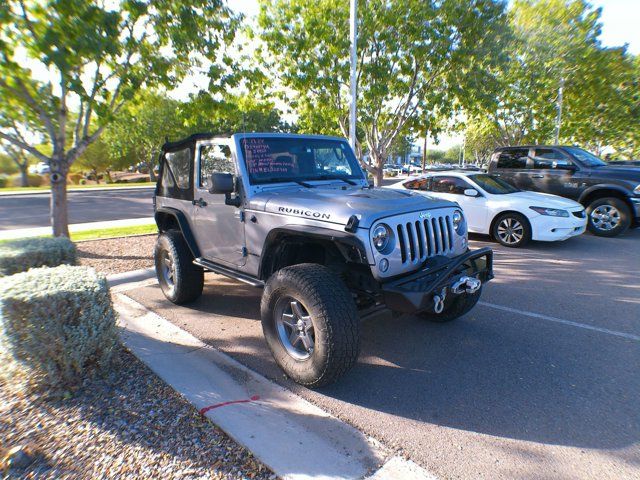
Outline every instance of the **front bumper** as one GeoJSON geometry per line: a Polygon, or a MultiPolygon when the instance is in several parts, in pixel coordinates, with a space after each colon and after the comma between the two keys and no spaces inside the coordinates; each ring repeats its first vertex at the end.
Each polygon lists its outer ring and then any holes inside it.
{"type": "Polygon", "coordinates": [[[532,230],[532,239],[538,241],[562,241],[581,234],[586,230],[587,220],[586,214],[582,217],[578,217],[574,215],[574,211],[570,211],[570,217],[556,217],[539,215],[529,219],[532,230]]]}
{"type": "Polygon", "coordinates": [[[487,247],[468,252],[455,258],[439,257],[434,257],[426,262],[425,266],[419,271],[407,276],[386,282],[381,284],[384,301],[387,307],[392,310],[405,313],[412,313],[431,309],[434,302],[434,296],[439,294],[444,287],[450,292],[452,285],[463,276],[476,277],[484,283],[493,278],[493,253],[490,248],[487,247]]]}

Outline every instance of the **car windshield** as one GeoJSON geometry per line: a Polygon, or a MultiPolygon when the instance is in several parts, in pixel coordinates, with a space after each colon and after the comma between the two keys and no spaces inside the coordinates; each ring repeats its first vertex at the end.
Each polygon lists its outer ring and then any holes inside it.
{"type": "Polygon", "coordinates": [[[342,140],[286,137],[249,137],[241,139],[240,144],[251,184],[264,184],[269,183],[340,179],[347,180],[364,180],[363,172],[347,142],[342,140]]]}
{"type": "Polygon", "coordinates": [[[577,147],[564,147],[565,151],[566,150],[579,160],[584,166],[593,167],[603,166],[607,164],[602,160],[596,156],[592,154],[587,151],[577,147]]]}
{"type": "Polygon", "coordinates": [[[499,178],[489,174],[475,174],[468,177],[475,182],[479,186],[488,193],[500,195],[501,194],[508,194],[521,191],[499,178]]]}

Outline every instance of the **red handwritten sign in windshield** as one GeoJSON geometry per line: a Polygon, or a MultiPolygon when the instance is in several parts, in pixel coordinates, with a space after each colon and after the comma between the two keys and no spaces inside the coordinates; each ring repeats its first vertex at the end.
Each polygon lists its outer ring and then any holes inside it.
{"type": "Polygon", "coordinates": [[[250,174],[255,175],[270,175],[282,173],[295,173],[295,160],[290,154],[273,152],[270,145],[266,142],[264,138],[249,138],[242,140],[248,169],[250,174]]]}

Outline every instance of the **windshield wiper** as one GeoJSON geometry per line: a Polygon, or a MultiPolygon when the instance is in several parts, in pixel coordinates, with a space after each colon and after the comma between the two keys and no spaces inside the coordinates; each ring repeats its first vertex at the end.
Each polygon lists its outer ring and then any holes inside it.
{"type": "Polygon", "coordinates": [[[258,184],[287,183],[295,183],[300,185],[306,188],[315,188],[315,186],[306,182],[294,179],[286,178],[274,177],[269,178],[263,178],[259,179],[258,184]]]}
{"type": "Polygon", "coordinates": [[[320,175],[322,176],[314,177],[313,180],[340,180],[350,185],[357,185],[357,182],[351,180],[344,177],[333,175],[320,175]]]}

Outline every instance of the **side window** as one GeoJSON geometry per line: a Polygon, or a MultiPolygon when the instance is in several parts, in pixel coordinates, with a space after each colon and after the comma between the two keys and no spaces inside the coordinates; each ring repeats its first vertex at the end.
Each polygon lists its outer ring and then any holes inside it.
{"type": "Polygon", "coordinates": [[[554,149],[546,148],[537,148],[534,152],[534,169],[551,169],[556,168],[559,166],[565,166],[570,165],[573,163],[559,151],[554,149]]]}
{"type": "Polygon", "coordinates": [[[191,190],[191,149],[185,149],[173,152],[168,152],[165,154],[165,158],[170,170],[174,177],[177,188],[184,190],[191,190]]]}
{"type": "Polygon", "coordinates": [[[433,178],[432,183],[432,192],[455,194],[460,195],[464,195],[464,190],[468,188],[472,188],[466,181],[460,178],[456,177],[450,177],[445,176],[441,177],[437,177],[433,178]]]}
{"type": "Polygon", "coordinates": [[[199,164],[200,168],[199,175],[199,182],[198,184],[200,188],[210,188],[210,177],[212,173],[228,173],[235,174],[235,168],[230,149],[227,145],[216,145],[205,145],[200,147],[200,159],[199,164]]]}
{"type": "Polygon", "coordinates": [[[528,149],[524,148],[520,148],[516,149],[510,149],[502,151],[499,155],[497,164],[497,168],[502,169],[525,169],[527,161],[528,153],[528,149]]]}
{"type": "Polygon", "coordinates": [[[403,185],[405,188],[413,190],[428,190],[428,178],[419,178],[421,179],[417,179],[406,182],[403,185]]]}

